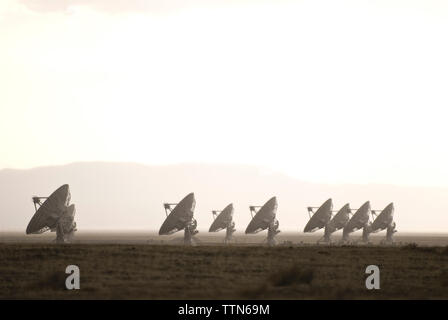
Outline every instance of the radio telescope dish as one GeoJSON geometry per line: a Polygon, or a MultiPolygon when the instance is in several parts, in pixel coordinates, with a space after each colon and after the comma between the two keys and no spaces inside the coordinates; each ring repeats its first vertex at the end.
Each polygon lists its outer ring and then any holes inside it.
{"type": "Polygon", "coordinates": [[[167,235],[172,234],[179,231],[184,230],[184,240],[185,244],[191,244],[193,236],[199,232],[196,229],[197,223],[193,216],[194,211],[196,202],[195,200],[194,193],[190,193],[178,203],[164,203],[164,206],[167,216],[159,231],[159,235],[167,235]]]}
{"type": "Polygon", "coordinates": [[[383,230],[387,229],[386,242],[393,242],[392,236],[396,231],[395,229],[396,225],[393,220],[394,210],[394,205],[395,204],[391,203],[383,209],[377,217],[376,214],[376,210],[372,210],[372,216],[375,216],[374,221],[363,229],[363,240],[368,243],[369,234],[379,232],[383,230]]]}
{"type": "Polygon", "coordinates": [[[324,241],[326,242],[330,242],[330,240],[331,234],[345,227],[350,219],[350,215],[351,211],[350,209],[350,205],[347,203],[341,208],[325,227],[324,236],[324,241]]]}
{"type": "Polygon", "coordinates": [[[254,234],[264,230],[268,229],[268,234],[267,241],[269,245],[275,245],[275,236],[281,231],[278,230],[279,224],[278,220],[276,219],[276,215],[278,204],[276,197],[273,197],[262,206],[250,206],[251,215],[255,211],[255,215],[250,222],[245,231],[246,234],[254,234]],[[260,209],[257,211],[258,207],[260,209]]]}
{"type": "Polygon", "coordinates": [[[368,223],[371,210],[370,203],[368,200],[367,202],[362,205],[355,213],[348,222],[346,226],[344,227],[343,232],[343,241],[347,241],[350,233],[354,232],[360,229],[365,227],[368,223]]]}
{"type": "Polygon", "coordinates": [[[36,211],[29,223],[26,229],[26,234],[40,234],[49,230],[56,233],[56,242],[62,243],[67,242],[72,238],[76,229],[76,225],[74,218],[76,210],[74,205],[70,205],[71,196],[68,184],[65,184],[52,193],[49,197],[33,197],[33,201],[36,211]]]}
{"type": "MultiPolygon", "coordinates": [[[[331,219],[332,210],[333,206],[332,199],[330,198],[322,204],[312,216],[309,221],[306,225],[304,229],[304,233],[310,233],[325,227],[331,219]]],[[[313,211],[317,207],[308,207],[308,212],[313,214],[313,211]]]]}
{"type": "Polygon", "coordinates": [[[215,211],[217,210],[212,211],[213,217],[214,217],[214,221],[210,227],[209,232],[218,232],[226,228],[226,236],[224,242],[227,243],[231,240],[232,236],[235,231],[235,224],[233,220],[233,215],[234,211],[233,204],[229,204],[229,205],[225,207],[222,211],[215,211]]]}

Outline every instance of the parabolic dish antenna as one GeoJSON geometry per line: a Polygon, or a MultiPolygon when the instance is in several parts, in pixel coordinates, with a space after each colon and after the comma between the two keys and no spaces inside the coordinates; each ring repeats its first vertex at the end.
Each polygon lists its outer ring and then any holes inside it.
{"type": "Polygon", "coordinates": [[[376,216],[371,224],[367,225],[363,230],[363,241],[368,242],[370,233],[375,233],[387,229],[386,242],[393,242],[392,236],[396,231],[395,227],[397,226],[393,220],[394,210],[394,205],[395,204],[391,203],[385,207],[380,213],[381,214],[376,215],[376,210],[372,210],[372,216],[376,216]]]}
{"type": "MultiPolygon", "coordinates": [[[[331,219],[332,210],[333,206],[332,199],[330,198],[322,204],[312,216],[306,225],[304,229],[304,233],[310,233],[325,227],[331,219]]],[[[308,207],[308,212],[313,214],[315,207],[308,207]]]]}
{"type": "Polygon", "coordinates": [[[278,220],[276,219],[276,215],[278,204],[276,197],[273,197],[262,206],[250,206],[251,215],[255,211],[255,215],[250,222],[245,231],[246,234],[254,234],[264,230],[268,228],[268,234],[267,241],[269,245],[275,245],[275,235],[281,231],[278,230],[279,224],[278,220]],[[260,209],[257,211],[258,207],[260,209]]]}
{"type": "Polygon", "coordinates": [[[330,242],[331,234],[345,227],[350,219],[350,215],[351,211],[350,209],[350,205],[347,203],[338,211],[337,212],[327,225],[326,225],[324,233],[324,241],[326,242],[330,242]]]}
{"type": "Polygon", "coordinates": [[[193,216],[194,211],[196,202],[195,200],[194,193],[190,193],[178,203],[164,203],[164,208],[166,212],[167,216],[159,231],[159,235],[169,235],[179,231],[184,230],[184,240],[185,244],[191,244],[193,236],[199,232],[196,229],[197,223],[193,216]]]}
{"type": "Polygon", "coordinates": [[[355,231],[365,227],[368,223],[371,210],[370,203],[371,202],[367,201],[358,209],[348,222],[346,226],[344,227],[343,232],[343,241],[347,241],[350,233],[355,232],[355,231]]]}
{"type": "Polygon", "coordinates": [[[234,211],[233,204],[229,204],[229,205],[225,207],[222,211],[215,210],[211,212],[214,218],[214,221],[210,227],[209,232],[218,232],[226,228],[226,236],[224,242],[227,243],[231,240],[232,236],[235,231],[235,224],[233,220],[233,215],[234,211]]]}
{"type": "Polygon", "coordinates": [[[48,231],[56,231],[56,242],[66,242],[70,240],[76,230],[76,224],[74,220],[74,216],[76,211],[74,205],[70,205],[71,196],[68,184],[65,184],[52,193],[49,197],[33,197],[33,201],[36,211],[29,223],[26,230],[26,234],[39,234],[48,231]],[[43,203],[41,201],[45,199],[43,203]]]}

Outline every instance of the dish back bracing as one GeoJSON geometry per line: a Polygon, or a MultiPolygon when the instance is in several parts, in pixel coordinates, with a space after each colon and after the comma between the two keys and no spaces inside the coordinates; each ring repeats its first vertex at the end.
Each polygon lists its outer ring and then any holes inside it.
{"type": "MultiPolygon", "coordinates": [[[[323,228],[328,224],[331,218],[332,211],[333,207],[332,199],[330,198],[321,205],[316,212],[312,216],[306,225],[304,229],[305,234],[306,233],[310,233],[323,228]]],[[[313,212],[313,207],[308,207],[308,212],[313,212]]]]}
{"type": "MultiPolygon", "coordinates": [[[[364,227],[363,234],[363,241],[368,242],[369,240],[369,234],[379,232],[386,229],[387,230],[386,237],[386,242],[393,242],[392,236],[396,231],[395,229],[396,225],[393,219],[394,213],[394,205],[395,204],[391,203],[385,207],[375,218],[372,223],[364,227]]],[[[374,216],[377,210],[372,210],[372,216],[374,216]]]]}
{"type": "Polygon", "coordinates": [[[331,234],[345,227],[350,219],[350,215],[351,211],[349,203],[347,203],[338,211],[337,212],[326,226],[325,228],[324,235],[324,241],[326,242],[330,242],[331,240],[331,234]]]}
{"type": "Polygon", "coordinates": [[[358,209],[348,222],[346,226],[344,227],[343,232],[343,241],[347,241],[350,233],[355,232],[355,231],[363,228],[368,224],[371,210],[370,202],[368,201],[367,201],[358,209]]]}
{"type": "Polygon", "coordinates": [[[235,231],[235,224],[233,220],[233,216],[234,210],[233,204],[229,204],[229,205],[225,207],[222,211],[212,211],[213,217],[214,215],[214,220],[212,224],[209,229],[209,232],[218,232],[226,228],[226,236],[224,241],[227,243],[231,240],[232,236],[235,231]],[[215,217],[216,214],[216,219],[215,217]]]}
{"type": "Polygon", "coordinates": [[[184,242],[187,244],[191,244],[192,238],[197,233],[196,226],[197,228],[197,223],[193,216],[196,203],[194,193],[190,193],[185,197],[177,204],[165,203],[164,207],[167,213],[170,212],[167,216],[159,231],[159,235],[167,235],[172,234],[179,231],[184,230],[184,242]],[[171,206],[175,206],[173,210],[171,206]]]}
{"type": "Polygon", "coordinates": [[[280,230],[278,230],[279,224],[278,220],[276,219],[276,215],[278,204],[276,197],[273,197],[265,203],[258,211],[256,210],[257,206],[250,206],[251,212],[256,212],[255,216],[253,216],[245,231],[246,234],[254,234],[264,230],[268,229],[268,235],[267,240],[269,245],[274,245],[275,241],[274,236],[280,232],[280,230]]]}
{"type": "Polygon", "coordinates": [[[73,235],[76,230],[76,223],[74,222],[74,218],[76,210],[74,205],[70,205],[71,196],[70,189],[68,184],[64,184],[55,191],[48,197],[33,197],[33,201],[35,206],[36,211],[29,223],[26,229],[26,234],[39,234],[48,231],[56,231],[57,236],[56,241],[59,242],[65,242],[73,237],[73,235]],[[43,203],[40,200],[46,199],[43,203]]]}

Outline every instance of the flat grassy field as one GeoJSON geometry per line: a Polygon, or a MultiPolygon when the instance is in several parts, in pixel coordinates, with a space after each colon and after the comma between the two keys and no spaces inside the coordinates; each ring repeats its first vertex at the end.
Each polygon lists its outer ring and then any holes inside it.
{"type": "Polygon", "coordinates": [[[413,245],[398,247],[364,246],[309,246],[283,245],[275,247],[257,246],[205,246],[187,247],[174,245],[84,244],[59,245],[53,244],[0,244],[0,299],[300,299],[448,299],[448,247],[420,247],[413,245]],[[65,267],[71,264],[79,266],[81,275],[81,290],[65,290],[65,267]],[[365,267],[371,264],[379,265],[380,270],[381,290],[367,290],[365,286],[365,267]]]}

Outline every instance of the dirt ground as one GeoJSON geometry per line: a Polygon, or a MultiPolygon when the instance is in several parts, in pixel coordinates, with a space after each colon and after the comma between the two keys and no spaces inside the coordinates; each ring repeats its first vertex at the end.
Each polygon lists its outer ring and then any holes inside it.
{"type": "Polygon", "coordinates": [[[0,243],[0,299],[418,299],[448,299],[448,247],[421,247],[415,244],[389,247],[383,246],[324,246],[285,244],[276,247],[233,245],[212,245],[189,247],[176,245],[120,244],[73,244],[69,245],[18,243],[0,243]],[[65,270],[68,265],[76,265],[80,268],[81,290],[70,290],[65,289],[65,270]],[[367,290],[365,286],[366,267],[373,264],[380,268],[380,290],[367,290]]]}

